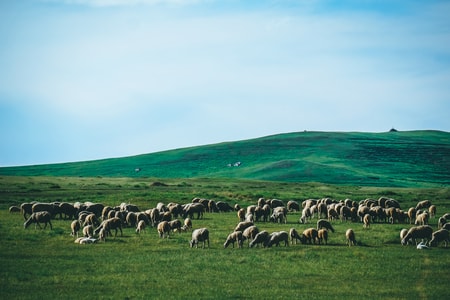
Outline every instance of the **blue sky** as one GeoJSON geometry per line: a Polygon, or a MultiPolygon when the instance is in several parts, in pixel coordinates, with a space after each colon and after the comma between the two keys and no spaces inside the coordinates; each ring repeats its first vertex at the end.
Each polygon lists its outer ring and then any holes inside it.
{"type": "Polygon", "coordinates": [[[253,138],[272,134],[305,130],[382,132],[394,127],[400,130],[432,129],[450,131],[450,1],[307,1],[123,0],[7,0],[0,2],[0,166],[25,165],[77,161],[134,155],[191,146],[253,138]]]}

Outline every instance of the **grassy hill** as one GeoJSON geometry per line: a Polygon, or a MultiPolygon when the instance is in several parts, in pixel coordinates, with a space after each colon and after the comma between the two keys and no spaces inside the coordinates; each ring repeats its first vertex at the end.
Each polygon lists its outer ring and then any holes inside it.
{"type": "Polygon", "coordinates": [[[0,168],[0,175],[22,175],[26,176],[39,175],[96,177],[96,176],[125,177],[191,178],[195,177],[238,178],[298,182],[319,182],[335,184],[384,186],[431,186],[448,185],[450,181],[450,133],[438,131],[410,131],[404,132],[369,133],[351,132],[301,132],[281,134],[254,139],[186,148],[128,157],[83,162],[17,167],[0,168]],[[233,166],[237,162],[241,162],[240,166],[233,166]]]}

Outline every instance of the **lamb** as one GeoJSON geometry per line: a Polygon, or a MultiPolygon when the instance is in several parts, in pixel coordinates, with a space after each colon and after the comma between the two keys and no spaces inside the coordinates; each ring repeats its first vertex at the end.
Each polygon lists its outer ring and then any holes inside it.
{"type": "Polygon", "coordinates": [[[249,247],[254,247],[255,245],[262,244],[265,248],[267,244],[269,239],[269,233],[265,230],[263,230],[258,233],[253,240],[249,243],[249,247]]]}
{"type": "Polygon", "coordinates": [[[157,229],[160,238],[163,238],[167,236],[168,239],[170,236],[170,226],[168,221],[162,221],[157,225],[157,229]]]}
{"type": "Polygon", "coordinates": [[[302,243],[305,244],[308,242],[311,244],[315,244],[318,237],[318,230],[314,228],[308,228],[303,231],[301,238],[302,243]]]}
{"type": "Polygon", "coordinates": [[[137,225],[136,232],[138,234],[139,234],[144,231],[145,231],[145,222],[144,220],[140,220],[137,225]]]}
{"type": "Polygon", "coordinates": [[[275,244],[277,246],[279,246],[280,242],[284,242],[286,247],[287,245],[288,247],[288,238],[289,236],[287,232],[285,231],[278,231],[280,232],[275,232],[270,235],[267,243],[267,247],[270,247],[275,244]]]}
{"type": "Polygon", "coordinates": [[[430,247],[437,246],[439,245],[439,243],[443,242],[445,243],[445,247],[447,247],[448,243],[450,243],[450,240],[449,231],[445,229],[441,229],[432,233],[432,238],[429,243],[430,247]]]}
{"type": "Polygon", "coordinates": [[[234,246],[235,242],[237,242],[239,248],[242,248],[243,244],[243,233],[240,231],[235,231],[231,233],[230,233],[227,238],[224,244],[224,248],[226,248],[228,247],[230,243],[234,246]]]}
{"type": "Polygon", "coordinates": [[[329,230],[334,233],[335,231],[331,224],[328,220],[324,219],[321,219],[317,221],[317,230],[322,229],[320,228],[325,228],[329,230]]]}
{"type": "Polygon", "coordinates": [[[199,242],[203,242],[203,248],[205,248],[205,244],[207,241],[208,245],[208,249],[210,245],[209,238],[209,230],[206,228],[198,228],[200,229],[195,229],[192,233],[192,238],[190,242],[190,246],[192,249],[195,245],[197,249],[198,247],[199,242]]]}
{"type": "Polygon", "coordinates": [[[325,244],[327,244],[328,237],[328,233],[327,229],[323,228],[318,231],[318,243],[321,244],[323,240],[324,242],[325,240],[325,244]]]}
{"type": "Polygon", "coordinates": [[[419,225],[421,226],[417,226],[410,228],[405,236],[401,241],[402,245],[406,245],[410,239],[413,239],[416,243],[417,246],[417,239],[424,239],[431,240],[432,235],[433,231],[432,227],[428,225],[419,225]]]}
{"type": "Polygon", "coordinates": [[[74,236],[78,237],[78,232],[80,231],[81,227],[80,222],[79,224],[78,220],[74,220],[73,222],[72,220],[71,227],[71,235],[74,236]]]}
{"type": "Polygon", "coordinates": [[[346,232],[346,238],[348,246],[352,246],[351,245],[355,246],[356,244],[355,234],[353,230],[352,229],[348,229],[346,232]]]}
{"type": "Polygon", "coordinates": [[[302,241],[302,239],[298,232],[295,228],[291,228],[289,232],[289,235],[291,239],[291,244],[294,244],[294,240],[296,245],[297,243],[297,241],[302,241]]]}
{"type": "Polygon", "coordinates": [[[432,205],[429,207],[429,211],[430,217],[434,218],[436,215],[436,205],[432,205]]]}
{"type": "Polygon", "coordinates": [[[40,223],[44,223],[44,230],[47,226],[48,223],[50,226],[50,228],[52,231],[51,215],[49,212],[45,211],[39,211],[41,212],[36,212],[32,213],[30,217],[28,219],[24,224],[24,228],[26,229],[31,223],[35,223],[35,230],[38,226],[41,229],[40,223]]]}

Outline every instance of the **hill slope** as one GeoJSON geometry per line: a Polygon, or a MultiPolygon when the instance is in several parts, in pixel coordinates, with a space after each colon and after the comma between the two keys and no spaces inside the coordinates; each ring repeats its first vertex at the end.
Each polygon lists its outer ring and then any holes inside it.
{"type": "Polygon", "coordinates": [[[17,175],[88,176],[157,177],[161,178],[220,177],[303,182],[313,181],[336,184],[390,186],[413,186],[446,185],[450,183],[450,133],[437,131],[411,131],[405,132],[370,133],[348,132],[302,132],[281,134],[254,139],[179,149],[129,157],[72,163],[4,168],[0,168],[0,175],[17,175]],[[236,162],[241,162],[240,166],[232,166],[236,162]]]}

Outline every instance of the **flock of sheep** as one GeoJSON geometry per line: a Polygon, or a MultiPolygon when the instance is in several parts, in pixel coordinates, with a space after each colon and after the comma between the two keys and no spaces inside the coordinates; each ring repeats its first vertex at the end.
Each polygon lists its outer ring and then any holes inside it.
{"type": "MultiPolygon", "coordinates": [[[[229,245],[241,247],[247,239],[248,247],[262,246],[267,247],[298,243],[307,244],[327,244],[329,231],[334,232],[332,224],[336,220],[362,223],[364,228],[368,228],[374,222],[412,224],[412,228],[400,230],[400,240],[402,245],[414,244],[420,249],[437,246],[443,242],[446,248],[449,242],[450,213],[446,213],[438,219],[438,227],[435,231],[428,223],[428,219],[436,217],[436,207],[428,200],[421,201],[407,210],[402,210],[398,201],[390,198],[382,197],[377,200],[367,199],[357,202],[349,199],[338,201],[330,198],[316,199],[308,199],[300,203],[293,201],[284,202],[278,199],[267,200],[261,197],[255,204],[242,208],[237,204],[233,207],[226,202],[198,198],[194,198],[191,203],[181,204],[171,202],[167,204],[158,203],[156,207],[141,211],[136,205],[124,203],[116,207],[91,202],[81,203],[54,202],[50,203],[23,203],[20,207],[12,206],[9,212],[21,212],[25,220],[24,229],[34,223],[36,228],[44,224],[44,229],[49,225],[52,230],[51,220],[56,217],[72,220],[71,225],[71,235],[75,238],[75,243],[86,244],[104,241],[114,233],[115,238],[119,232],[122,237],[124,227],[134,227],[136,234],[143,233],[148,226],[156,228],[160,238],[170,237],[171,232],[192,231],[191,247],[198,247],[201,242],[203,247],[209,246],[209,228],[192,229],[192,218],[202,219],[204,213],[225,212],[235,211],[239,220],[235,228],[227,237],[223,245],[226,249],[229,245]],[[313,218],[317,218],[316,226],[308,228],[300,233],[294,227],[288,231],[278,231],[270,233],[266,230],[260,230],[255,224],[261,222],[287,223],[288,212],[302,211],[298,222],[304,224],[311,223],[313,218]]],[[[350,227],[345,234],[348,246],[356,245],[355,232],[350,227]]]]}

